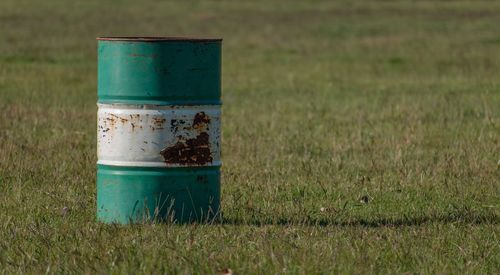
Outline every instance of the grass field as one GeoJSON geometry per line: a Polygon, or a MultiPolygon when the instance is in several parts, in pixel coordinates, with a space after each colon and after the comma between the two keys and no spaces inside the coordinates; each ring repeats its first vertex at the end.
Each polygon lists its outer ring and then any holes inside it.
{"type": "Polygon", "coordinates": [[[310,273],[500,273],[500,116],[500,1],[274,1],[180,1],[176,3],[155,1],[37,1],[1,0],[0,13],[0,273],[216,273],[228,268],[239,274],[310,273]],[[148,224],[125,227],[95,222],[96,124],[96,37],[104,35],[126,36],[141,35],[194,35],[223,37],[223,158],[222,195],[223,219],[220,224],[175,226],[162,224],[148,224]]]}

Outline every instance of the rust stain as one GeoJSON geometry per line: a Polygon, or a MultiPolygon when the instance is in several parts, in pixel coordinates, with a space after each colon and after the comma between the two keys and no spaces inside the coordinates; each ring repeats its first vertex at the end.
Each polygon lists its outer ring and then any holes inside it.
{"type": "Polygon", "coordinates": [[[192,127],[195,129],[201,129],[207,126],[208,123],[210,123],[210,119],[204,112],[200,112],[196,114],[194,118],[192,127]]]}
{"type": "MultiPolygon", "coordinates": [[[[109,115],[117,119],[118,119],[123,123],[125,123],[129,121],[128,119],[112,114],[109,115]]],[[[109,119],[108,117],[108,120],[112,120],[114,119],[109,119]]]]}
{"type": "Polygon", "coordinates": [[[210,121],[210,119],[204,112],[200,112],[195,115],[192,125],[192,128],[196,130],[199,134],[194,138],[186,139],[182,136],[177,136],[178,141],[173,145],[163,149],[160,153],[164,159],[165,163],[170,164],[193,165],[203,165],[212,162],[213,159],[211,153],[209,139],[209,135],[206,131],[207,125],[210,121]]]}
{"type": "Polygon", "coordinates": [[[111,117],[106,117],[104,121],[105,128],[106,127],[108,127],[112,129],[115,128],[116,120],[115,118],[111,117]]]}
{"type": "Polygon", "coordinates": [[[153,117],[153,123],[156,127],[157,128],[162,128],[164,123],[166,120],[165,118],[159,117],[153,117]]]}

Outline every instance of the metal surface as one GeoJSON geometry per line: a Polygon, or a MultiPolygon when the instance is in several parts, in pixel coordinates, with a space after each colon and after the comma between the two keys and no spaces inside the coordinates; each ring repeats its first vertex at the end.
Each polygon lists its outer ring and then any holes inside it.
{"type": "Polygon", "coordinates": [[[145,38],[139,38],[135,40],[98,40],[98,103],[177,105],[220,105],[221,77],[221,42],[216,40],[173,39],[169,40],[145,40],[145,38]]]}
{"type": "Polygon", "coordinates": [[[98,121],[97,138],[98,142],[97,201],[97,219],[104,222],[131,223],[152,220],[174,220],[178,222],[205,221],[217,215],[220,205],[220,90],[221,40],[204,38],[112,37],[98,39],[98,121]]]}
{"type": "Polygon", "coordinates": [[[97,140],[98,164],[128,166],[159,167],[200,166],[205,165],[220,166],[220,105],[190,106],[121,105],[103,104],[98,104],[98,136],[97,140]]]}
{"type": "Polygon", "coordinates": [[[217,215],[220,207],[220,168],[216,166],[202,166],[193,168],[189,167],[179,168],[139,167],[98,165],[97,178],[98,176],[97,191],[98,220],[105,222],[111,222],[123,224],[139,222],[145,222],[153,220],[184,222],[196,221],[200,222],[209,221],[217,215]]]}

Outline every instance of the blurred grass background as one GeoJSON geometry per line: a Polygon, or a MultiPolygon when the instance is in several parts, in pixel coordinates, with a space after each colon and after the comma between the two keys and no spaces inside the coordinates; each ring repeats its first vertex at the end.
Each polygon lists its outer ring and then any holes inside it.
{"type": "Polygon", "coordinates": [[[238,273],[498,273],[500,269],[499,227],[500,189],[500,77],[500,30],[500,1],[175,1],[47,1],[1,0],[0,5],[0,261],[1,272],[42,273],[216,273],[228,267],[238,273]],[[95,223],[96,103],[96,36],[223,36],[223,168],[222,189],[224,218],[222,224],[175,226],[152,224],[123,227],[95,223]]]}

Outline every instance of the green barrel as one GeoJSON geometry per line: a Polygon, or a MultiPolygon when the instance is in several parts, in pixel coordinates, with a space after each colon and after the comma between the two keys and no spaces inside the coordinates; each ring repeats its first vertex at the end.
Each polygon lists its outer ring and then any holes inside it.
{"type": "Polygon", "coordinates": [[[98,37],[98,62],[97,197],[97,219],[102,222],[123,224],[153,221],[204,222],[213,220],[220,212],[220,167],[221,47],[222,39],[150,37],[141,38],[123,37],[98,37]]]}

